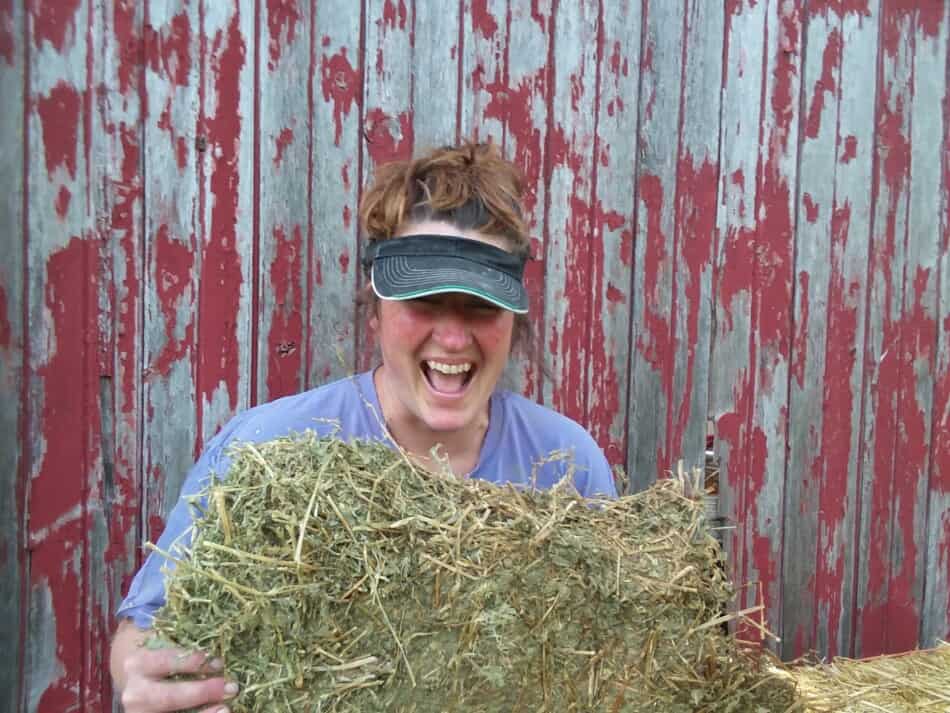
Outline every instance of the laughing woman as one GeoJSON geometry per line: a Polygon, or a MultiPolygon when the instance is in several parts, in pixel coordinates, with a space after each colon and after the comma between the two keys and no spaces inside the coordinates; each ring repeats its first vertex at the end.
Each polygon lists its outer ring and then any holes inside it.
{"type": "MultiPolygon", "coordinates": [[[[498,386],[512,350],[529,341],[528,300],[522,279],[530,243],[521,209],[522,183],[518,171],[490,145],[466,144],[444,148],[410,162],[395,162],[381,166],[362,200],[360,215],[368,243],[363,261],[368,283],[360,300],[380,351],[380,364],[370,371],[251,409],[235,417],[208,445],[188,476],[180,499],[158,544],[165,551],[191,524],[186,498],[198,492],[212,473],[223,474],[227,468],[226,447],[234,441],[261,441],[311,429],[323,434],[333,430],[344,439],[372,439],[399,446],[421,465],[432,468],[431,455],[437,446],[456,476],[547,488],[561,480],[572,466],[575,487],[582,496],[616,496],[609,463],[591,437],[578,423],[498,386]],[[569,453],[569,459],[543,461],[553,450],[569,453]]],[[[155,611],[164,603],[163,558],[153,552],[136,576],[118,614],[120,621],[112,647],[111,670],[127,713],[203,707],[204,712],[226,710],[226,701],[238,691],[221,673],[224,663],[174,650],[149,651],[141,647],[155,611]],[[170,681],[170,674],[191,673],[211,674],[201,681],[170,681]]]]}

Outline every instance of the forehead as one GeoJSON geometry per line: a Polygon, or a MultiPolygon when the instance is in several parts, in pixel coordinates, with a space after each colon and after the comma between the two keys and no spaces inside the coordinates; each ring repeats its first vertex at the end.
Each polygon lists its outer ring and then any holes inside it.
{"type": "Polygon", "coordinates": [[[464,229],[444,221],[432,220],[425,220],[421,221],[411,221],[404,224],[397,232],[395,238],[413,234],[442,235],[452,237],[461,237],[486,243],[510,252],[511,248],[510,242],[502,236],[473,229],[464,229]]]}

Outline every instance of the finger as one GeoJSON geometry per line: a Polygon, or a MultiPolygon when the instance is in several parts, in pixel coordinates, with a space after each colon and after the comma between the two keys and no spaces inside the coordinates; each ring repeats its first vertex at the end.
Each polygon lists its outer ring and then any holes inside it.
{"type": "Polygon", "coordinates": [[[140,649],[127,660],[125,665],[126,673],[130,675],[136,674],[150,678],[162,678],[173,675],[184,674],[211,674],[219,672],[223,669],[223,664],[219,659],[215,659],[202,652],[190,652],[176,647],[166,649],[140,649]]]}
{"type": "Polygon", "coordinates": [[[202,680],[186,681],[161,682],[138,679],[129,683],[122,695],[122,704],[127,711],[177,711],[211,705],[210,710],[215,711],[222,707],[224,701],[237,694],[237,686],[223,678],[211,678],[202,680]]]}

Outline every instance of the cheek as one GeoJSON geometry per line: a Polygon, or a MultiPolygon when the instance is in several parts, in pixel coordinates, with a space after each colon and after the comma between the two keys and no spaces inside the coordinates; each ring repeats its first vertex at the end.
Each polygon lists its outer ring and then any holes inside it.
{"type": "Polygon", "coordinates": [[[507,352],[511,345],[513,334],[513,315],[509,314],[504,314],[498,320],[488,324],[482,325],[477,329],[478,339],[483,349],[494,352],[499,351],[507,352]]]}

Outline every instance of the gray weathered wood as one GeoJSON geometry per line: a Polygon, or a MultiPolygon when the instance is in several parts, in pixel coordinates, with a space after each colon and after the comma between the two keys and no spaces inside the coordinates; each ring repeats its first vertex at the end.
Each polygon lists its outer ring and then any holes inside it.
{"type": "Polygon", "coordinates": [[[652,2],[645,4],[639,104],[638,163],[636,170],[637,210],[637,236],[633,274],[633,296],[630,339],[631,357],[628,458],[632,491],[642,490],[668,469],[679,454],[669,454],[669,414],[671,406],[674,350],[672,329],[676,178],[681,100],[685,0],[652,2]]]}
{"type": "MultiPolygon", "coordinates": [[[[753,366],[749,353],[752,308],[750,247],[756,224],[756,175],[762,102],[760,98],[762,83],[759,67],[763,66],[766,8],[764,4],[744,2],[726,14],[723,88],[720,130],[720,193],[717,223],[719,238],[714,279],[715,326],[710,375],[710,409],[715,427],[715,453],[720,464],[720,510],[733,526],[745,523],[737,518],[743,513],[744,495],[742,485],[747,476],[748,460],[744,450],[751,395],[753,366]]],[[[723,540],[732,575],[743,575],[738,563],[742,552],[739,529],[726,531],[723,540]]]]}
{"type": "MultiPolygon", "coordinates": [[[[319,69],[316,65],[310,2],[260,4],[260,16],[256,21],[261,33],[257,56],[259,84],[257,134],[247,136],[255,145],[257,174],[251,183],[257,186],[258,225],[256,235],[259,259],[253,269],[259,280],[258,302],[254,307],[258,321],[256,387],[252,400],[261,402],[297,392],[304,388],[309,365],[305,322],[311,289],[309,258],[312,235],[310,196],[312,156],[311,132],[312,92],[320,88],[308,86],[319,69]]],[[[321,130],[328,133],[333,129],[324,125],[321,130]]]]}
{"type": "Polygon", "coordinates": [[[588,394],[586,424],[612,465],[624,465],[626,457],[629,363],[630,356],[629,331],[631,308],[631,270],[633,266],[634,234],[636,142],[630,140],[637,132],[638,108],[637,97],[640,74],[640,32],[642,4],[638,2],[610,2],[602,4],[602,20],[598,43],[599,85],[594,160],[594,194],[592,239],[600,242],[601,280],[591,286],[589,359],[584,392],[588,394]]]}
{"type": "Polygon", "coordinates": [[[458,129],[459,75],[461,45],[467,37],[467,32],[460,33],[460,2],[454,1],[441,3],[413,2],[413,49],[412,66],[414,74],[412,100],[415,149],[416,153],[455,143],[458,129]]]}
{"type": "Polygon", "coordinates": [[[510,46],[506,17],[508,10],[508,0],[486,0],[482,2],[464,0],[461,43],[462,65],[461,73],[462,77],[459,132],[460,137],[483,141],[492,141],[499,147],[505,147],[505,120],[498,104],[508,98],[509,94],[498,95],[499,88],[505,85],[507,77],[507,61],[510,46]]]}
{"type": "Polygon", "coordinates": [[[364,174],[361,155],[364,57],[361,42],[361,15],[348,0],[316,3],[312,41],[316,60],[310,87],[313,98],[313,114],[311,136],[312,193],[310,197],[313,225],[309,252],[310,292],[307,315],[308,351],[306,366],[309,386],[319,385],[351,373],[357,366],[356,336],[366,325],[357,322],[355,306],[360,269],[358,262],[358,203],[364,174]]]}
{"type": "Polygon", "coordinates": [[[549,347],[553,380],[543,381],[542,401],[576,421],[586,421],[586,374],[589,364],[589,327],[591,291],[599,288],[603,270],[602,244],[592,232],[593,170],[596,128],[596,105],[598,88],[598,8],[596,4],[565,3],[556,5],[553,26],[553,74],[549,88],[551,119],[549,129],[547,238],[545,246],[544,315],[544,343],[549,347]],[[568,37],[574,38],[570,43],[557,40],[568,37]]]}
{"type": "Polygon", "coordinates": [[[887,618],[894,516],[893,497],[896,434],[899,427],[897,408],[900,373],[899,327],[903,303],[903,278],[906,258],[908,150],[910,121],[913,18],[897,13],[891,3],[883,2],[879,78],[876,107],[875,167],[871,185],[875,199],[872,216],[864,385],[861,399],[864,405],[861,461],[861,519],[858,531],[858,572],[855,605],[861,622],[856,628],[854,656],[872,656],[886,651],[890,624],[887,618]]]}
{"type": "Polygon", "coordinates": [[[24,451],[29,442],[20,437],[20,426],[26,415],[22,392],[24,333],[22,296],[25,266],[23,205],[24,193],[24,97],[25,61],[24,13],[22,4],[16,2],[0,12],[0,31],[9,42],[0,53],[0,92],[6,107],[0,114],[0,175],[4,176],[5,187],[0,196],[0,228],[5,257],[0,263],[0,544],[0,641],[6,642],[7,654],[0,665],[0,710],[19,711],[25,693],[20,674],[20,666],[25,642],[21,631],[25,603],[22,595],[27,576],[23,547],[25,476],[30,453],[24,451]]]}
{"type": "Polygon", "coordinates": [[[209,146],[199,120],[200,102],[201,26],[196,3],[176,10],[163,4],[150,4],[146,21],[153,29],[143,35],[146,57],[154,58],[145,68],[145,89],[150,109],[142,127],[145,205],[145,231],[143,295],[143,462],[141,475],[147,484],[143,508],[143,539],[156,541],[164,526],[164,519],[177,500],[182,483],[197,454],[202,439],[197,419],[197,392],[194,363],[197,349],[198,283],[202,257],[198,166],[209,146]]]}
{"type": "Polygon", "coordinates": [[[209,440],[235,413],[249,406],[251,376],[252,322],[258,320],[252,311],[254,271],[254,178],[255,16],[253,6],[239,0],[203,4],[201,34],[204,52],[200,86],[202,130],[206,132],[207,150],[200,154],[199,189],[202,198],[201,223],[201,270],[199,282],[197,376],[199,425],[203,442],[209,440]]]}

